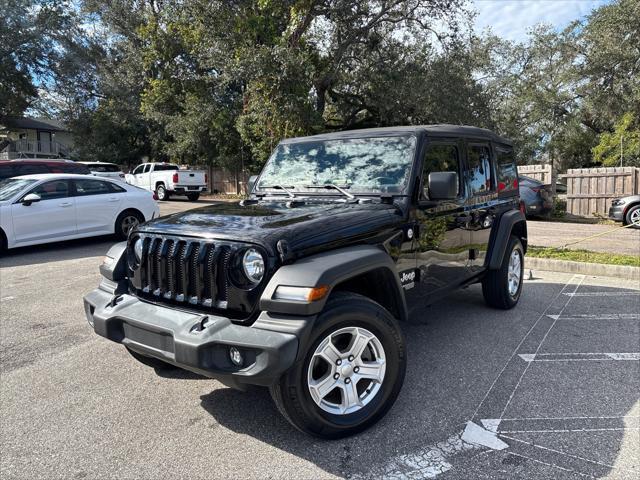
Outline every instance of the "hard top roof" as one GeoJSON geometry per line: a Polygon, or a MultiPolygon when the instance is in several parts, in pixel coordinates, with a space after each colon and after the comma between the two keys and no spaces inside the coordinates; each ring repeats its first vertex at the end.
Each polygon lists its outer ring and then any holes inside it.
{"type": "Polygon", "coordinates": [[[500,136],[489,130],[482,128],[470,126],[443,124],[435,124],[434,125],[402,126],[374,128],[351,130],[327,133],[312,136],[284,139],[281,143],[288,144],[316,140],[321,140],[374,137],[379,136],[392,136],[396,135],[426,133],[428,136],[437,137],[461,137],[491,140],[506,145],[512,145],[512,141],[506,138],[500,136]]]}

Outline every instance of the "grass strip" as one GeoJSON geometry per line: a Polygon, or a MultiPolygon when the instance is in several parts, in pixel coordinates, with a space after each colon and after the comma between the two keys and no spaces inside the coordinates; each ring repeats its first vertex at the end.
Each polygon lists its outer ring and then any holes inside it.
{"type": "Polygon", "coordinates": [[[575,250],[546,247],[529,246],[527,250],[527,257],[546,258],[579,262],[631,266],[640,267],[640,256],[632,255],[589,251],[587,250],[575,250]]]}

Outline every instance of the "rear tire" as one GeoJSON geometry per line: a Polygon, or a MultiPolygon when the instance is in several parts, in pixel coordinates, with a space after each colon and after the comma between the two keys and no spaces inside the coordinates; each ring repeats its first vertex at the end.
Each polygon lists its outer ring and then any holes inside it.
{"type": "Polygon", "coordinates": [[[521,243],[518,237],[511,235],[502,263],[499,269],[495,270],[489,270],[482,282],[483,295],[486,303],[492,307],[505,310],[513,308],[518,302],[521,294],[524,274],[524,251],[521,243]]]}
{"type": "Polygon", "coordinates": [[[640,228],[640,205],[634,205],[626,212],[625,219],[625,225],[635,224],[632,228],[640,228]]]}
{"type": "Polygon", "coordinates": [[[139,362],[149,367],[153,368],[157,370],[164,370],[166,371],[171,370],[175,370],[179,368],[174,365],[168,363],[156,358],[147,356],[134,351],[129,349],[130,348],[125,347],[129,354],[139,362]]]}
{"type": "Polygon", "coordinates": [[[135,210],[125,210],[117,217],[114,228],[114,232],[116,236],[119,240],[126,240],[131,229],[135,227],[139,224],[145,221],[144,216],[139,212],[135,210]]]}
{"type": "Polygon", "coordinates": [[[0,229],[0,256],[3,256],[7,249],[8,248],[6,235],[4,233],[2,229],[0,229]]]}
{"type": "Polygon", "coordinates": [[[170,196],[168,192],[163,184],[159,184],[156,188],[156,194],[158,198],[158,200],[163,201],[168,201],[170,196]]]}
{"type": "Polygon", "coordinates": [[[188,201],[198,201],[200,194],[198,193],[191,193],[187,194],[188,201]]]}
{"type": "Polygon", "coordinates": [[[377,303],[364,296],[339,291],[329,299],[323,311],[318,317],[309,338],[309,342],[303,359],[290,368],[270,390],[273,399],[283,416],[300,431],[322,438],[339,438],[355,434],[366,429],[382,418],[395,402],[404,381],[406,365],[406,353],[404,339],[396,321],[390,313],[377,303]]]}

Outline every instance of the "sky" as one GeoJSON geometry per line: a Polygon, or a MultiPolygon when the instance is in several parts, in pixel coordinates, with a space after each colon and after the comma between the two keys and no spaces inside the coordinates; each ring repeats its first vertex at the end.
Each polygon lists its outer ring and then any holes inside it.
{"type": "Polygon", "coordinates": [[[480,13],[476,19],[476,28],[479,32],[490,26],[494,33],[506,39],[518,41],[525,40],[527,31],[531,27],[539,23],[548,23],[560,30],[574,20],[589,14],[595,8],[609,3],[613,0],[473,0],[474,7],[480,13]]]}

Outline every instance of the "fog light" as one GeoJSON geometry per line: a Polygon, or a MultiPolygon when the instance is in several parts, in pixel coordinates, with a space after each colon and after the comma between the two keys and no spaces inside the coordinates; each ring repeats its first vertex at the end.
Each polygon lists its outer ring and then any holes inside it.
{"type": "Polygon", "coordinates": [[[244,362],[243,356],[241,352],[235,347],[230,347],[229,352],[229,356],[232,363],[237,366],[242,366],[244,362]]]}

